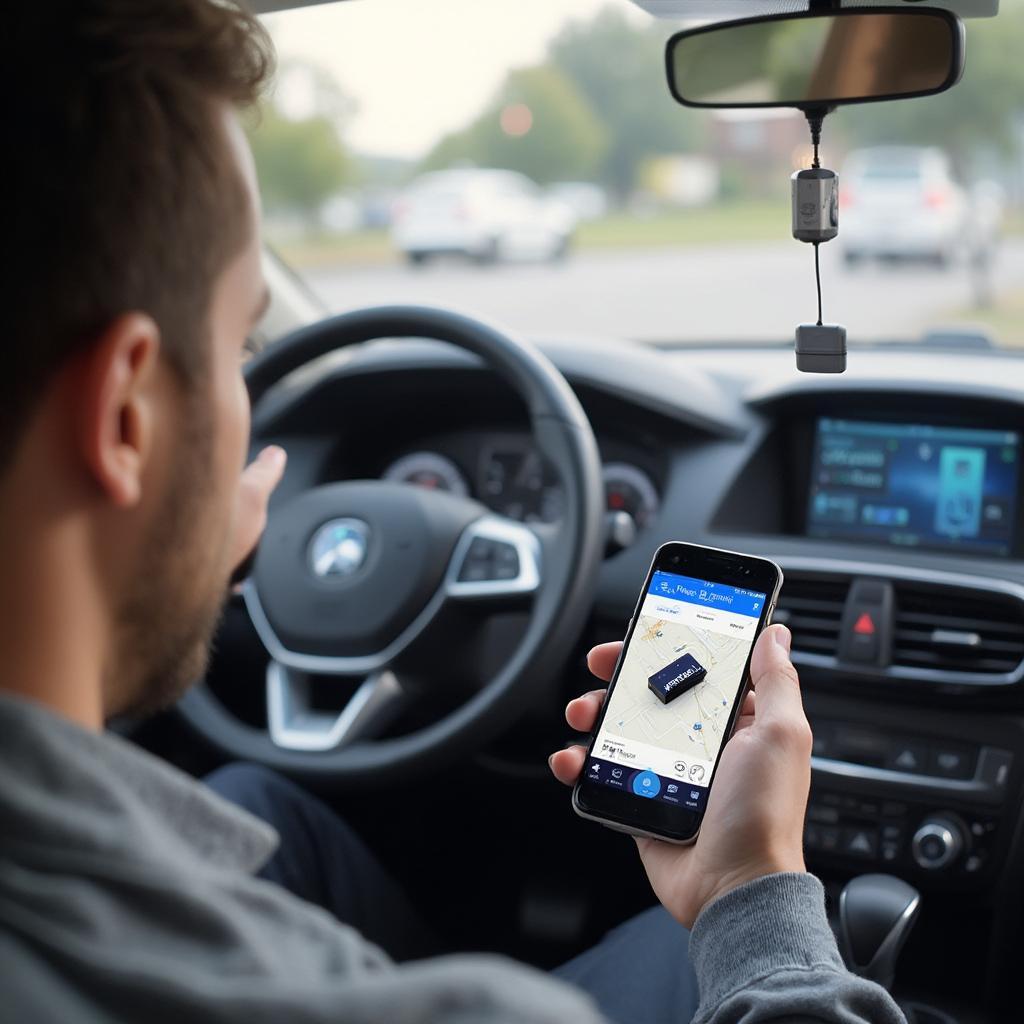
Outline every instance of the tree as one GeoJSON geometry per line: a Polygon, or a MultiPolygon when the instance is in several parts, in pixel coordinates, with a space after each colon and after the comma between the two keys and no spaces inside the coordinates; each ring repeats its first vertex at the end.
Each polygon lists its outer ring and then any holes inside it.
{"type": "Polygon", "coordinates": [[[607,133],[600,120],[570,80],[558,70],[547,65],[512,71],[498,94],[481,115],[465,129],[443,138],[424,161],[424,169],[443,168],[462,161],[517,170],[542,183],[565,179],[593,177],[598,171],[608,145],[607,133]]]}
{"type": "Polygon", "coordinates": [[[1020,121],[1024,100],[1024,10],[1004,11],[997,18],[972,20],[968,25],[967,66],[963,80],[948,92],[935,97],[847,108],[835,115],[835,122],[856,145],[900,142],[940,145],[952,154],[963,172],[970,172],[981,158],[1018,153],[1020,145],[1020,121]]]}
{"type": "Polygon", "coordinates": [[[272,105],[264,108],[259,123],[249,135],[258,171],[264,205],[271,212],[297,212],[312,220],[326,200],[343,186],[350,177],[352,164],[332,124],[326,117],[318,115],[298,120],[288,119],[272,105]]]}
{"type": "Polygon", "coordinates": [[[274,98],[263,105],[258,117],[250,127],[249,135],[258,171],[263,204],[271,213],[296,213],[314,222],[323,203],[357,176],[358,168],[342,142],[342,132],[354,110],[354,105],[329,72],[314,65],[286,63],[280,69],[274,98]]]}
{"type": "Polygon", "coordinates": [[[664,62],[665,31],[658,25],[643,29],[633,27],[617,7],[606,7],[589,21],[571,23],[554,40],[549,51],[549,61],[572,81],[606,125],[609,143],[600,173],[601,180],[624,197],[634,188],[638,169],[649,157],[674,152],[690,152],[700,147],[705,119],[679,106],[670,95],[665,77],[664,62]]]}

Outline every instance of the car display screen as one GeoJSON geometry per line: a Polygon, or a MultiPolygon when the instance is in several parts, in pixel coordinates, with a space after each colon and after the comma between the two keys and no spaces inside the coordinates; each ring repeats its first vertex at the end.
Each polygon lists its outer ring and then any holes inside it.
{"type": "Polygon", "coordinates": [[[896,424],[822,418],[817,423],[810,488],[807,532],[811,537],[857,540],[963,551],[998,556],[1012,553],[1019,486],[1021,436],[1018,432],[928,425],[896,424]]]}
{"type": "Polygon", "coordinates": [[[688,810],[703,811],[709,787],[739,693],[767,597],[764,593],[656,570],[652,578],[610,694],[604,716],[583,777],[644,799],[656,800],[688,810]]]}

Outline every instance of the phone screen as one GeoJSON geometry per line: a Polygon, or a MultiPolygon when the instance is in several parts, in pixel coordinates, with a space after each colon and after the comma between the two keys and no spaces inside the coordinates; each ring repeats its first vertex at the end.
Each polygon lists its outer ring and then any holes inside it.
{"type": "Polygon", "coordinates": [[[769,597],[767,593],[656,569],[651,576],[581,779],[628,794],[637,801],[649,801],[703,813],[716,762],[729,732],[734,706],[740,695],[751,652],[769,597]]]}

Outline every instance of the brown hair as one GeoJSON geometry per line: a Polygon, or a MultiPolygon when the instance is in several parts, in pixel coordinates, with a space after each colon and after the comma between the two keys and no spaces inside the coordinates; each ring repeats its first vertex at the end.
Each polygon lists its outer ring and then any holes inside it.
{"type": "Polygon", "coordinates": [[[33,404],[55,371],[119,313],[135,309],[150,313],[161,329],[162,350],[185,381],[193,380],[206,361],[208,314],[214,279],[246,239],[246,195],[216,117],[217,101],[243,106],[253,104],[272,70],[272,48],[264,29],[249,12],[230,0],[48,0],[18,5],[6,14],[13,25],[4,48],[6,164],[3,238],[8,247],[10,272],[4,274],[8,295],[2,303],[4,360],[0,367],[0,462],[6,459],[33,404]]]}

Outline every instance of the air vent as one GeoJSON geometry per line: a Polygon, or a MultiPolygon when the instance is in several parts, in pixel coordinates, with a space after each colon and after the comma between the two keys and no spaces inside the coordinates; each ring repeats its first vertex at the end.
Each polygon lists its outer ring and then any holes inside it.
{"type": "Polygon", "coordinates": [[[942,586],[895,581],[895,626],[892,659],[892,665],[928,670],[978,674],[1007,674],[1015,672],[1024,660],[1024,604],[1010,595],[942,586]]]}
{"type": "Polygon", "coordinates": [[[841,617],[850,584],[848,578],[828,575],[799,575],[787,573],[774,616],[774,621],[786,624],[793,633],[793,651],[834,658],[838,649],[841,617]]]}

